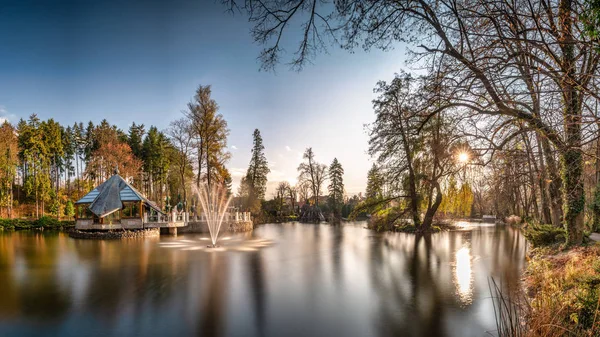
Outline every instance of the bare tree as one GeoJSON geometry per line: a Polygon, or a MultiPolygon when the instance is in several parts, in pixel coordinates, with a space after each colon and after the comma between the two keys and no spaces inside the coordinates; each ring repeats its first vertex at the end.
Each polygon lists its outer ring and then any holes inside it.
{"type": "Polygon", "coordinates": [[[326,177],[327,166],[325,164],[321,164],[315,161],[314,154],[312,148],[307,148],[303,156],[305,162],[301,163],[298,168],[299,176],[299,181],[304,181],[308,182],[311,188],[314,203],[318,208],[319,202],[319,197],[321,192],[322,186],[326,177]]]}
{"type": "Polygon", "coordinates": [[[182,118],[171,122],[167,132],[172,144],[176,148],[177,152],[174,162],[177,167],[183,191],[184,206],[187,210],[187,181],[188,175],[192,173],[190,170],[192,166],[194,142],[196,137],[194,129],[191,124],[191,121],[187,118],[182,118]]]}

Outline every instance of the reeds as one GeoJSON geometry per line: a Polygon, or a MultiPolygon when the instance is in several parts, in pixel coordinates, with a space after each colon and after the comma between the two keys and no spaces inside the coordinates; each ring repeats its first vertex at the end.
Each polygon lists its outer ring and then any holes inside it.
{"type": "Polygon", "coordinates": [[[489,278],[488,284],[493,304],[496,326],[496,336],[501,337],[523,337],[527,336],[527,327],[526,316],[530,311],[530,307],[526,297],[521,291],[511,291],[507,288],[503,288],[502,284],[498,284],[494,278],[489,278]]]}

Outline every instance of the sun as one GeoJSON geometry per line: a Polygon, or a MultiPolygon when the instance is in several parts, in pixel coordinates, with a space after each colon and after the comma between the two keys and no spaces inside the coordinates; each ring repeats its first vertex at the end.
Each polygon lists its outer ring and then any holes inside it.
{"type": "Polygon", "coordinates": [[[461,163],[467,163],[469,161],[470,157],[468,153],[466,152],[460,152],[458,155],[458,161],[461,163]]]}

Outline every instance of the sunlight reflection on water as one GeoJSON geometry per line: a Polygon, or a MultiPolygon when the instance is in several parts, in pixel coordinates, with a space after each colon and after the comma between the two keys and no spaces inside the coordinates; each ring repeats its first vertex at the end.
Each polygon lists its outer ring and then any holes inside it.
{"type": "Polygon", "coordinates": [[[186,239],[180,239],[175,241],[163,242],[158,243],[159,247],[164,248],[175,249],[185,251],[194,251],[217,252],[233,251],[246,252],[256,251],[261,248],[270,247],[273,243],[273,241],[264,239],[250,239],[226,237],[220,238],[218,242],[218,247],[208,247],[206,242],[212,240],[207,237],[201,237],[194,240],[186,239]]]}
{"type": "Polygon", "coordinates": [[[455,280],[457,291],[461,301],[465,305],[471,303],[472,299],[472,277],[471,258],[470,249],[467,247],[463,247],[455,253],[456,262],[455,265],[455,280]]]}

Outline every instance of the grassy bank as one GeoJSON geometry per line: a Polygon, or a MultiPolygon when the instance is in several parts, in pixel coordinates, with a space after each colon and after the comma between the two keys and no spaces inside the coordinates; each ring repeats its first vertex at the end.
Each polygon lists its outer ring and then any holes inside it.
{"type": "Polygon", "coordinates": [[[600,336],[600,313],[599,309],[600,291],[600,246],[594,245],[579,247],[568,250],[562,250],[558,246],[535,248],[531,253],[524,281],[528,300],[528,311],[526,319],[528,327],[526,336],[600,336]]]}
{"type": "Polygon", "coordinates": [[[0,218],[0,230],[22,230],[31,229],[54,230],[62,230],[74,227],[74,221],[58,220],[54,218],[48,217],[42,217],[36,220],[20,219],[4,219],[0,218]]]}

